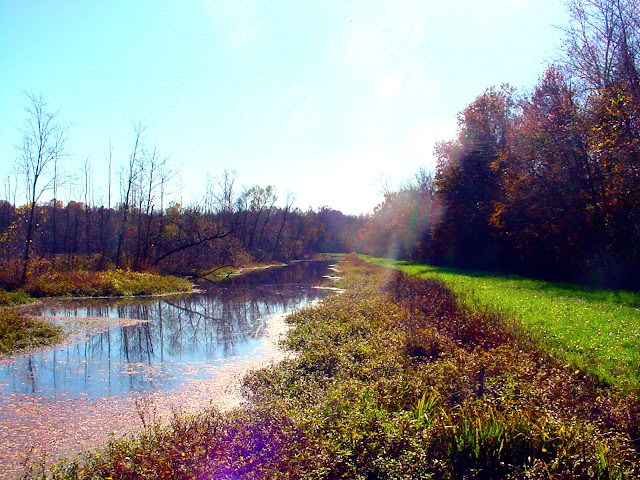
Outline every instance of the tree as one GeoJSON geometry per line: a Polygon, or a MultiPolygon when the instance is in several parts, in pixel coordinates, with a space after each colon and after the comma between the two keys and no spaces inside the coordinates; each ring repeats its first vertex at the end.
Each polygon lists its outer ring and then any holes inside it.
{"type": "Polygon", "coordinates": [[[510,162],[504,172],[503,198],[496,206],[491,222],[509,246],[512,266],[516,264],[528,273],[566,278],[580,270],[588,251],[592,251],[597,230],[594,226],[597,222],[596,202],[598,181],[597,166],[589,155],[584,117],[574,90],[557,68],[551,67],[544,75],[529,98],[521,101],[519,115],[514,130],[510,162]]]}
{"type": "Polygon", "coordinates": [[[285,227],[288,215],[295,201],[295,196],[290,193],[287,196],[285,207],[282,211],[282,221],[279,228],[274,244],[271,254],[271,260],[273,260],[276,256],[284,228],[285,227]]]}
{"type": "Polygon", "coordinates": [[[597,166],[598,180],[596,196],[592,213],[597,215],[598,222],[597,237],[600,242],[598,267],[604,271],[600,274],[609,285],[623,284],[636,288],[640,282],[637,277],[637,270],[640,266],[640,94],[636,88],[631,87],[625,78],[616,78],[608,87],[591,96],[588,110],[586,114],[589,127],[587,134],[590,155],[593,164],[597,166]]]}
{"type": "Polygon", "coordinates": [[[432,261],[458,266],[477,268],[495,268],[499,259],[499,247],[495,230],[491,225],[490,220],[502,196],[502,179],[510,154],[509,143],[512,131],[515,106],[513,92],[509,87],[504,86],[499,90],[489,89],[462,112],[459,118],[460,129],[457,141],[441,143],[436,150],[438,161],[435,182],[438,200],[442,207],[442,216],[434,228],[434,236],[429,241],[432,261]]]}
{"type": "Polygon", "coordinates": [[[433,174],[422,167],[411,180],[407,181],[397,192],[387,190],[384,194],[384,201],[375,208],[373,214],[369,215],[366,224],[359,233],[360,249],[365,253],[399,259],[417,259],[422,253],[422,243],[427,239],[432,223],[432,203],[435,193],[433,174]]]}
{"type": "Polygon", "coordinates": [[[115,264],[118,269],[121,266],[122,260],[123,247],[128,225],[131,206],[133,199],[135,185],[139,178],[141,166],[141,157],[143,153],[142,137],[145,129],[139,124],[134,127],[134,143],[126,170],[121,173],[121,204],[122,214],[118,234],[117,246],[115,264]]]}
{"type": "Polygon", "coordinates": [[[138,269],[149,260],[151,237],[155,218],[158,212],[162,210],[163,195],[167,184],[174,175],[168,165],[168,157],[162,157],[156,145],[152,149],[144,153],[140,163],[140,172],[136,192],[138,199],[138,204],[137,208],[138,220],[136,236],[136,248],[134,262],[134,269],[138,269]]]}
{"type": "Polygon", "coordinates": [[[199,274],[205,269],[230,263],[229,258],[233,256],[230,251],[236,248],[235,244],[231,245],[221,241],[231,235],[233,231],[229,229],[214,217],[204,214],[196,208],[183,209],[178,205],[173,205],[168,209],[162,239],[157,258],[152,262],[152,266],[159,266],[172,258],[174,266],[171,271],[182,273],[199,274]],[[221,247],[215,252],[216,246],[221,247]]]}
{"type": "Polygon", "coordinates": [[[271,214],[274,204],[277,199],[275,187],[271,185],[264,188],[254,184],[253,186],[246,188],[237,200],[236,205],[240,215],[238,219],[240,223],[240,233],[239,237],[246,248],[251,249],[255,247],[256,240],[261,239],[262,233],[258,233],[258,226],[262,217],[262,213],[266,211],[266,218],[263,222],[262,232],[264,230],[271,214]]]}
{"type": "Polygon", "coordinates": [[[36,95],[27,91],[28,105],[25,109],[27,116],[25,123],[22,129],[22,143],[16,147],[18,154],[17,169],[24,177],[27,204],[26,231],[21,279],[22,283],[26,282],[32,249],[32,245],[37,225],[37,203],[41,198],[42,194],[56,185],[58,171],[58,160],[65,156],[67,144],[67,134],[68,126],[61,125],[58,121],[58,113],[49,111],[46,100],[42,94],[36,95]],[[55,166],[55,172],[50,170],[55,166]]]}
{"type": "Polygon", "coordinates": [[[640,8],[636,0],[571,0],[567,2],[570,18],[570,24],[565,30],[567,36],[565,46],[567,57],[566,64],[573,76],[581,81],[585,88],[597,90],[608,86],[620,70],[628,70],[631,64],[635,65],[640,51],[640,8]]]}

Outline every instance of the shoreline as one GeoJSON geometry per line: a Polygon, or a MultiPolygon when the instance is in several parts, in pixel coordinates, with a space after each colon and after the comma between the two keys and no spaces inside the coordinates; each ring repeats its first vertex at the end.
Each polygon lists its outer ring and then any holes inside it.
{"type": "Polygon", "coordinates": [[[0,479],[16,478],[25,472],[25,457],[37,465],[44,459],[46,467],[64,458],[90,451],[112,439],[117,439],[143,431],[145,425],[166,424],[176,414],[192,414],[212,407],[221,411],[231,410],[242,405],[246,401],[241,394],[241,381],[248,372],[282,361],[288,354],[278,343],[291,326],[285,321],[290,312],[265,316],[264,343],[247,357],[233,357],[219,365],[210,365],[206,367],[212,373],[208,379],[189,381],[173,392],[156,392],[124,398],[115,397],[99,400],[80,398],[69,400],[52,400],[37,396],[12,394],[0,399],[0,479]],[[49,422],[43,423],[42,418],[47,418],[49,422]],[[99,421],[108,418],[110,422],[99,421]],[[33,425],[38,425],[37,433],[33,425]]]}

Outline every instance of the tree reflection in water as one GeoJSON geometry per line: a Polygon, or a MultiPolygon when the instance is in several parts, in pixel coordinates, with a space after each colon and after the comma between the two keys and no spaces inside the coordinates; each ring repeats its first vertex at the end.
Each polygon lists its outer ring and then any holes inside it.
{"type": "Polygon", "coordinates": [[[118,300],[70,300],[43,307],[36,314],[58,318],[61,324],[82,323],[82,329],[75,341],[57,348],[4,359],[0,371],[0,391],[5,394],[13,393],[35,395],[56,399],[74,397],[98,398],[127,396],[133,393],[175,389],[188,380],[207,378],[215,367],[238,358],[250,357],[258,354],[266,318],[273,314],[290,312],[326,295],[328,291],[315,289],[327,272],[328,262],[301,262],[282,268],[275,268],[254,272],[217,283],[202,285],[200,293],[183,296],[118,300]]]}

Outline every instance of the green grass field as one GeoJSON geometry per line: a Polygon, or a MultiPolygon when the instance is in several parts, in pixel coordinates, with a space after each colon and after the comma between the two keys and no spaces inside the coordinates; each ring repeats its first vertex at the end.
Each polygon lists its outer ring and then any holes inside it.
{"type": "Polygon", "coordinates": [[[625,390],[640,385],[640,292],[587,289],[578,286],[517,277],[449,269],[383,259],[367,259],[379,265],[393,266],[411,275],[435,278],[445,283],[468,303],[486,306],[516,320],[540,342],[549,352],[577,369],[595,375],[609,385],[625,390]]]}

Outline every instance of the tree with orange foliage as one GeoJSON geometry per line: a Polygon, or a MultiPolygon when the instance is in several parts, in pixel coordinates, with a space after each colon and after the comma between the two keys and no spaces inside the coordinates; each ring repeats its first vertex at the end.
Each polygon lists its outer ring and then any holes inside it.
{"type": "Polygon", "coordinates": [[[442,216],[434,228],[434,239],[430,242],[431,260],[439,263],[472,268],[498,267],[500,259],[500,241],[496,229],[490,221],[498,204],[503,200],[503,174],[510,157],[510,141],[513,124],[515,104],[511,87],[504,86],[499,90],[489,89],[464,110],[459,117],[460,130],[456,141],[441,143],[437,148],[438,163],[435,181],[438,199],[442,209],[442,216]]]}

